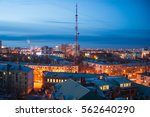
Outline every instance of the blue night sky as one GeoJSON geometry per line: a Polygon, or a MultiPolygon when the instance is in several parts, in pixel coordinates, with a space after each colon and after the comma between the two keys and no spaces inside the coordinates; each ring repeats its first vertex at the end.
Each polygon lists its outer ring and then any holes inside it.
{"type": "MultiPolygon", "coordinates": [[[[24,35],[74,35],[75,10],[75,6],[76,0],[0,0],[0,35],[13,35],[17,36],[24,35]]],[[[96,36],[113,35],[131,37],[137,37],[150,38],[150,22],[149,24],[150,18],[150,0],[78,0],[79,10],[79,29],[80,35],[85,36],[96,36]]]]}

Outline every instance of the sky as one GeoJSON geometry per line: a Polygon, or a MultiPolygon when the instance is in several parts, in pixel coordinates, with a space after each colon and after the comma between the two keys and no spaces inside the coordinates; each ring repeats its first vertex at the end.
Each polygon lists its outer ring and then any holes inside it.
{"type": "Polygon", "coordinates": [[[0,0],[0,35],[13,35],[17,36],[28,35],[75,35],[75,7],[76,1],[78,2],[79,26],[79,31],[81,36],[98,36],[113,35],[131,37],[139,37],[150,38],[150,12],[149,14],[150,8],[150,0],[77,0],[22,0],[0,0]]]}

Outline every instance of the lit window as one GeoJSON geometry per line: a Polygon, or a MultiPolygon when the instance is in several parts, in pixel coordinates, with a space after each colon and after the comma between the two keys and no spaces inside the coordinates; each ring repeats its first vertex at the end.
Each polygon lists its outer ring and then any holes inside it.
{"type": "Polygon", "coordinates": [[[58,83],[58,79],[56,79],[56,83],[58,83]]]}
{"type": "Polygon", "coordinates": [[[103,87],[101,85],[100,89],[103,90],[103,87]]]}
{"type": "Polygon", "coordinates": [[[103,88],[103,90],[108,90],[109,88],[109,86],[108,85],[104,85],[103,88]]]}
{"type": "Polygon", "coordinates": [[[131,84],[131,83],[129,83],[128,85],[130,88],[131,84]]]}
{"type": "Polygon", "coordinates": [[[104,91],[109,89],[109,86],[107,85],[103,85],[105,86],[100,86],[100,89],[104,91]]]}
{"type": "Polygon", "coordinates": [[[49,79],[47,79],[47,82],[49,82],[49,79]]]}
{"type": "Polygon", "coordinates": [[[124,87],[124,84],[120,84],[120,87],[124,87]]]}
{"type": "Polygon", "coordinates": [[[2,73],[5,75],[6,75],[6,72],[2,73]]]}

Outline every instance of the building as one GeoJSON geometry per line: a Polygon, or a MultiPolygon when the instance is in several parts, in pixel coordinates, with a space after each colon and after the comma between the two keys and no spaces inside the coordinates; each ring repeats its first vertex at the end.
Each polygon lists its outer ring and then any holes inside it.
{"type": "Polygon", "coordinates": [[[71,73],[63,72],[65,73],[61,72],[44,72],[44,85],[45,87],[49,87],[54,85],[58,83],[60,83],[68,80],[69,79],[73,80],[77,82],[81,83],[81,84],[86,86],[86,80],[89,79],[94,79],[92,78],[96,79],[99,79],[103,77],[103,74],[92,74],[76,73],[71,73]]]}
{"type": "Polygon", "coordinates": [[[128,99],[132,99],[136,97],[138,92],[137,86],[133,83],[135,82],[130,81],[128,78],[120,76],[106,76],[103,78],[108,84],[109,82],[109,89],[111,89],[111,92],[107,93],[107,95],[108,95],[110,99],[114,99],[121,98],[128,99]]]}
{"type": "Polygon", "coordinates": [[[149,86],[150,88],[150,72],[147,72],[143,73],[139,73],[137,76],[137,78],[136,83],[141,84],[147,86],[149,86]]]}
{"type": "Polygon", "coordinates": [[[104,62],[100,61],[98,62],[94,60],[85,60],[87,61],[83,61],[83,64],[86,66],[93,67],[95,69],[96,73],[100,74],[103,73],[101,74],[105,73],[111,76],[121,75],[122,72],[121,71],[122,65],[116,62],[112,63],[108,62],[104,62]]]}
{"type": "Polygon", "coordinates": [[[33,70],[30,68],[23,66],[15,64],[13,64],[1,63],[0,66],[0,90],[6,93],[14,95],[25,95],[30,93],[33,89],[33,70]]]}
{"type": "Polygon", "coordinates": [[[65,65],[71,65],[72,64],[73,66],[73,63],[68,61],[61,57],[55,56],[49,56],[50,59],[52,64],[65,65]]]}
{"type": "Polygon", "coordinates": [[[61,51],[54,51],[50,54],[53,56],[62,57],[60,58],[65,58],[65,54],[61,51]]]}
{"type": "Polygon", "coordinates": [[[146,72],[150,72],[150,62],[142,62],[144,63],[140,62],[142,63],[138,62],[134,62],[136,63],[132,63],[122,64],[122,68],[123,72],[122,70],[122,75],[126,76],[133,81],[136,82],[137,74],[146,72]]]}
{"type": "Polygon", "coordinates": [[[44,47],[41,47],[42,52],[40,53],[43,55],[50,55],[52,52],[52,48],[47,46],[42,46],[44,47]]]}
{"type": "Polygon", "coordinates": [[[34,88],[37,89],[41,88],[43,85],[43,72],[47,71],[48,72],[65,72],[78,73],[78,66],[74,65],[63,64],[59,65],[61,64],[26,64],[27,67],[34,69],[34,88]]]}
{"type": "MultiPolygon", "coordinates": [[[[88,74],[76,73],[78,74],[72,73],[64,73],[48,72],[44,72],[44,85],[46,89],[52,89],[50,88],[58,84],[61,84],[67,81],[68,80],[72,80],[76,82],[90,90],[93,94],[93,95],[97,95],[102,98],[98,98],[100,99],[115,99],[119,98],[128,99],[132,99],[136,97],[138,91],[136,86],[133,82],[129,80],[125,77],[119,76],[112,76],[114,77],[107,76],[103,74],[88,74]]],[[[72,86],[67,86],[70,87],[72,86]]],[[[70,91],[69,89],[68,91],[70,91]]],[[[70,93],[72,93],[71,91],[70,93]]]]}
{"type": "Polygon", "coordinates": [[[135,62],[123,64],[121,64],[117,62],[105,62],[101,61],[89,60],[85,60],[84,62],[83,60],[83,65],[85,66],[94,68],[93,73],[105,73],[109,75],[110,76],[126,76],[133,81],[137,82],[136,81],[136,78],[138,73],[150,72],[150,62],[135,62]]]}
{"type": "Polygon", "coordinates": [[[56,84],[54,87],[55,87],[54,90],[55,88],[53,95],[53,99],[62,100],[78,100],[90,92],[90,90],[85,87],[84,87],[78,83],[70,79],[66,81],[65,82],[56,84]]]}
{"type": "Polygon", "coordinates": [[[102,100],[106,99],[102,97],[93,92],[84,86],[83,86],[77,82],[73,81],[75,80],[68,79],[68,80],[62,83],[59,83],[55,85],[53,89],[54,89],[52,94],[51,99],[64,100],[102,100]]]}
{"type": "Polygon", "coordinates": [[[11,48],[1,48],[0,51],[1,49],[1,54],[10,54],[11,52],[11,48]]]}
{"type": "Polygon", "coordinates": [[[66,57],[71,56],[73,56],[73,51],[74,47],[73,49],[73,44],[62,44],[57,46],[56,46],[55,50],[58,51],[60,51],[64,53],[66,57]]]}
{"type": "Polygon", "coordinates": [[[146,57],[150,56],[150,50],[146,48],[143,48],[142,51],[141,57],[144,58],[148,58],[146,57]]]}

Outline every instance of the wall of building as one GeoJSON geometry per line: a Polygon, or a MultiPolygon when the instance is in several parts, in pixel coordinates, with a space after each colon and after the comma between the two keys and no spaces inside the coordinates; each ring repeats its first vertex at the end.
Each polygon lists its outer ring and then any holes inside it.
{"type": "Polygon", "coordinates": [[[41,88],[43,85],[43,73],[44,71],[53,72],[65,72],[78,73],[78,66],[70,66],[72,65],[64,66],[46,66],[42,65],[44,66],[40,65],[26,65],[29,67],[33,69],[34,69],[34,88],[37,89],[41,88]]]}

